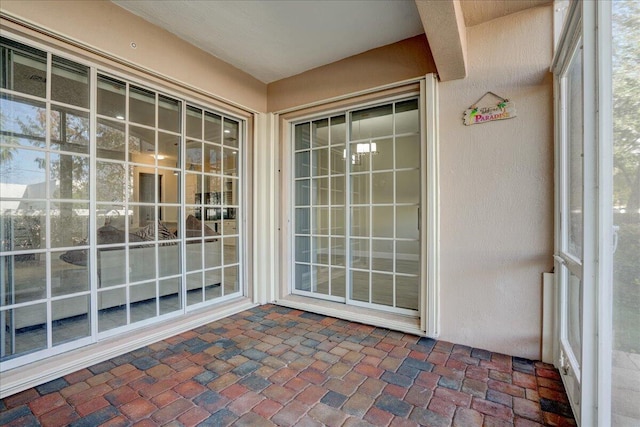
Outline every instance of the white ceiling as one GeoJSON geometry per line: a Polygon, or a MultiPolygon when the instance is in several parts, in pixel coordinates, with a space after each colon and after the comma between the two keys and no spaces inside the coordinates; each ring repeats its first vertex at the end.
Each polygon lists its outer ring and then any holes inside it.
{"type": "Polygon", "coordinates": [[[303,1],[281,0],[212,0],[204,1],[166,0],[162,1],[144,0],[113,0],[114,3],[246,72],[263,82],[268,83],[378,47],[396,42],[424,32],[414,0],[309,0],[303,1]]]}
{"type": "MultiPolygon", "coordinates": [[[[424,33],[424,28],[414,1],[429,3],[446,0],[111,0],[116,4],[253,76],[264,83],[270,83],[369,50],[424,33]]],[[[467,27],[536,6],[548,4],[553,0],[462,0],[460,4],[467,27]]]]}

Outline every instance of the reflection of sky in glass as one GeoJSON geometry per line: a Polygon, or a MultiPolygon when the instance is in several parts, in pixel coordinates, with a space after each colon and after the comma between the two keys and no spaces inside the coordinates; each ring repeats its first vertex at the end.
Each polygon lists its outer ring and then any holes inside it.
{"type": "MultiPolygon", "coordinates": [[[[44,114],[45,108],[43,103],[40,107],[22,102],[16,99],[13,100],[2,97],[0,100],[0,110],[2,117],[2,130],[21,134],[25,131],[21,128],[20,123],[27,124],[38,124],[37,118],[39,114],[44,114]]],[[[44,126],[30,126],[28,134],[45,138],[44,126]]]]}
{"type": "Polygon", "coordinates": [[[0,170],[0,182],[4,183],[28,185],[45,181],[45,170],[39,167],[39,159],[45,160],[45,152],[31,150],[17,149],[12,150],[12,159],[6,163],[1,165],[0,170]]]}

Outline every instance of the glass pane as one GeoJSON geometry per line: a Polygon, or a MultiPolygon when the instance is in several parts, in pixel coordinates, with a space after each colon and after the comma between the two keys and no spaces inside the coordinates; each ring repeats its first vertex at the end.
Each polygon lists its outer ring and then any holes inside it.
{"type": "Polygon", "coordinates": [[[377,173],[372,173],[372,203],[380,204],[387,203],[393,203],[393,172],[381,172],[377,173]]]}
{"type": "Polygon", "coordinates": [[[419,266],[420,256],[419,241],[396,241],[396,272],[401,273],[417,275],[419,274],[419,266]]]}
{"type": "Polygon", "coordinates": [[[89,108],[89,67],[85,66],[57,56],[53,56],[52,61],[51,99],[56,101],[85,108],[89,108]]]}
{"type": "Polygon", "coordinates": [[[127,324],[126,293],[126,288],[119,288],[98,293],[98,328],[99,332],[102,332],[116,328],[127,324]]]}
{"type": "Polygon", "coordinates": [[[337,116],[331,118],[330,125],[330,137],[332,145],[344,144],[346,140],[346,134],[345,115],[337,116]]]}
{"type": "Polygon", "coordinates": [[[393,306],[393,286],[394,276],[390,274],[371,273],[371,279],[372,283],[371,286],[372,293],[371,298],[373,303],[390,306],[393,306]]]}
{"type": "Polygon", "coordinates": [[[4,184],[12,184],[3,189],[2,197],[23,198],[46,198],[46,186],[45,182],[46,178],[46,154],[41,151],[30,150],[17,148],[9,148],[0,146],[0,150],[4,159],[5,159],[0,170],[0,182],[4,184]]]}
{"type": "Polygon", "coordinates": [[[567,120],[569,143],[567,160],[568,182],[568,210],[567,216],[568,226],[568,246],[566,250],[580,260],[582,259],[582,250],[583,218],[582,214],[583,152],[583,123],[582,110],[583,106],[582,93],[582,50],[579,50],[571,62],[566,79],[568,83],[567,105],[567,120]]]}
{"type": "Polygon", "coordinates": [[[393,248],[394,244],[392,240],[372,240],[371,244],[372,246],[371,250],[372,264],[371,266],[372,270],[393,272],[394,255],[393,248]]]}
{"type": "Polygon", "coordinates": [[[224,131],[223,129],[224,139],[224,145],[234,147],[238,147],[239,129],[239,123],[231,119],[225,118],[223,123],[224,131]]]}
{"type": "Polygon", "coordinates": [[[46,230],[47,225],[46,220],[46,205],[44,202],[18,201],[13,202],[3,201],[3,205],[10,207],[12,205],[18,209],[6,209],[0,213],[0,237],[2,240],[1,250],[24,250],[45,248],[46,230]]]}
{"type": "Polygon", "coordinates": [[[181,269],[180,246],[177,242],[172,244],[167,243],[158,247],[158,258],[159,276],[161,277],[175,275],[180,273],[181,269]]]}
{"type": "Polygon", "coordinates": [[[125,176],[126,168],[124,164],[120,163],[109,163],[98,160],[96,163],[96,180],[99,184],[96,187],[96,200],[99,202],[124,202],[126,198],[125,176]]]}
{"type": "MultiPolygon", "coordinates": [[[[98,269],[99,287],[102,288],[124,284],[126,281],[126,255],[125,246],[120,247],[114,247],[102,249],[98,249],[98,269]]],[[[124,241],[124,233],[121,233],[121,237],[124,241]]],[[[108,229],[112,227],[104,227],[108,229]]],[[[99,236],[101,234],[99,230],[99,236]]]]}
{"type": "Polygon", "coordinates": [[[221,297],[222,295],[221,283],[222,283],[222,269],[213,269],[205,272],[205,285],[204,290],[205,296],[205,300],[209,300],[221,297]]]}
{"type": "Polygon", "coordinates": [[[331,264],[338,266],[345,266],[346,252],[345,239],[341,238],[331,237],[331,264]]]}
{"type": "Polygon", "coordinates": [[[350,159],[350,166],[351,172],[365,172],[370,170],[371,154],[366,150],[370,150],[371,148],[370,144],[366,143],[355,143],[350,145],[350,152],[348,156],[350,159]]]}
{"type": "Polygon", "coordinates": [[[419,168],[420,164],[420,139],[419,135],[400,137],[396,139],[396,168],[419,168]]]}
{"type": "Polygon", "coordinates": [[[158,96],[158,128],[178,133],[181,131],[180,127],[181,105],[180,101],[161,95],[158,96]]]}
{"type": "Polygon", "coordinates": [[[303,152],[297,153],[295,155],[295,177],[297,178],[302,177],[306,177],[310,176],[310,153],[307,151],[303,152]]]}
{"type": "Polygon", "coordinates": [[[310,208],[297,208],[295,211],[295,234],[310,234],[310,208]]]}
{"type": "Polygon", "coordinates": [[[351,210],[351,235],[356,236],[369,237],[369,207],[352,207],[351,210]]]}
{"type": "Polygon", "coordinates": [[[130,126],[129,131],[129,161],[137,163],[150,164],[155,164],[155,149],[156,145],[155,140],[155,131],[153,130],[134,126],[130,126]]]}
{"type": "Polygon", "coordinates": [[[369,302],[370,295],[369,290],[369,272],[355,271],[351,270],[351,299],[359,301],[369,302]]]}
{"type": "Polygon", "coordinates": [[[97,157],[101,158],[117,160],[125,160],[126,145],[125,140],[124,124],[118,122],[101,119],[97,119],[97,126],[96,140],[97,146],[97,157]]]}
{"type": "MultiPolygon", "coordinates": [[[[176,170],[162,169],[158,168],[157,172],[158,176],[158,194],[159,198],[158,201],[164,203],[171,203],[176,204],[180,203],[180,175],[176,170]]],[[[171,220],[176,221],[177,216],[173,215],[171,220]]],[[[160,219],[165,219],[165,217],[161,217],[160,219]]]]}
{"type": "Polygon", "coordinates": [[[346,274],[344,268],[331,267],[331,295],[345,298],[346,294],[345,290],[346,288],[346,274]]]}
{"type": "Polygon", "coordinates": [[[227,148],[223,148],[223,156],[222,160],[223,168],[223,175],[238,176],[238,150],[231,149],[227,148]]]}
{"type": "Polygon", "coordinates": [[[239,291],[239,283],[238,270],[238,266],[224,267],[224,294],[228,295],[239,291]]]}
{"type": "Polygon", "coordinates": [[[158,165],[173,168],[180,168],[180,136],[159,132],[158,133],[158,144],[157,155],[158,165]]]}
{"type": "Polygon", "coordinates": [[[370,193],[369,185],[370,181],[370,174],[360,174],[356,175],[351,175],[351,204],[368,204],[370,201],[369,197],[370,193]]]}
{"type": "Polygon", "coordinates": [[[612,411],[611,426],[640,425],[640,370],[640,179],[640,141],[637,133],[640,128],[636,105],[640,95],[640,83],[631,70],[637,70],[638,45],[640,47],[640,30],[635,22],[640,13],[640,3],[631,1],[612,1],[613,23],[613,63],[614,127],[613,222],[617,229],[617,247],[613,255],[613,332],[612,411]]]}
{"type": "Polygon", "coordinates": [[[419,124],[418,101],[419,100],[415,99],[396,103],[395,128],[395,134],[412,133],[419,133],[419,124]]]}
{"type": "Polygon", "coordinates": [[[309,265],[299,264],[295,263],[295,289],[300,290],[307,291],[311,291],[311,278],[310,267],[309,265]]]}
{"type": "Polygon", "coordinates": [[[312,176],[323,176],[329,174],[329,151],[328,147],[323,149],[313,150],[312,153],[312,176]]]}
{"type": "Polygon", "coordinates": [[[304,124],[299,124],[295,126],[295,150],[307,149],[310,148],[310,123],[302,123],[304,124]]]}
{"type": "Polygon", "coordinates": [[[187,271],[194,271],[201,270],[203,265],[202,258],[203,243],[198,240],[194,241],[189,241],[186,246],[186,267],[187,271]]]}
{"type": "Polygon", "coordinates": [[[370,255],[369,240],[365,239],[351,239],[351,266],[356,268],[369,269],[370,267],[370,255]]]}
{"type": "Polygon", "coordinates": [[[47,308],[45,303],[12,309],[0,312],[0,316],[3,316],[2,322],[8,332],[2,334],[3,343],[0,347],[3,351],[0,355],[0,360],[4,361],[19,355],[47,348],[47,329],[46,324],[47,308]]]}
{"type": "MultiPolygon", "coordinates": [[[[222,264],[222,253],[220,249],[222,247],[220,239],[209,239],[204,241],[204,268],[220,267],[222,264]]],[[[233,260],[227,260],[227,254],[225,249],[225,262],[229,262],[233,260]]],[[[233,256],[234,251],[230,251],[229,258],[233,256]]]]}
{"type": "Polygon", "coordinates": [[[330,285],[330,273],[329,267],[323,266],[313,266],[314,292],[326,295],[329,295],[330,291],[329,287],[330,285]]]}
{"type": "Polygon", "coordinates": [[[217,144],[221,144],[222,140],[221,141],[222,118],[215,114],[209,112],[205,112],[204,121],[204,139],[217,144]]]}
{"type": "Polygon", "coordinates": [[[46,254],[42,253],[27,253],[25,254],[4,256],[0,257],[0,275],[1,281],[0,286],[2,298],[1,302],[3,306],[28,302],[38,300],[46,297],[46,254]]]}
{"type": "Polygon", "coordinates": [[[340,145],[331,147],[331,175],[340,175],[345,173],[346,157],[345,145],[340,145]]]}
{"type": "Polygon", "coordinates": [[[343,176],[331,176],[331,205],[345,205],[345,181],[343,176]]]}
{"type": "Polygon", "coordinates": [[[54,346],[77,339],[90,336],[91,332],[89,309],[89,295],[84,295],[70,298],[52,301],[52,337],[54,346]]]}
{"type": "Polygon", "coordinates": [[[311,204],[314,205],[329,205],[329,178],[316,178],[312,180],[313,189],[312,187],[311,204]]]}
{"type": "Polygon", "coordinates": [[[418,277],[412,277],[396,275],[396,307],[414,310],[418,310],[420,298],[419,293],[419,281],[418,277]]]}
{"type": "Polygon", "coordinates": [[[238,185],[239,179],[233,178],[225,178],[224,182],[223,195],[223,204],[227,206],[232,205],[238,205],[238,192],[234,190],[239,189],[238,185]]]}
{"type": "Polygon", "coordinates": [[[419,236],[418,223],[418,206],[398,206],[396,209],[396,238],[405,238],[418,240],[419,236]]]}
{"type": "Polygon", "coordinates": [[[390,238],[394,237],[394,210],[393,206],[374,206],[372,209],[372,236],[377,237],[386,237],[390,238]]]}
{"type": "Polygon", "coordinates": [[[159,314],[161,315],[173,312],[182,309],[181,292],[181,278],[173,278],[159,281],[160,296],[159,303],[159,314]]]}
{"type": "Polygon", "coordinates": [[[581,304],[582,298],[582,284],[579,278],[570,273],[565,267],[562,268],[567,271],[568,277],[566,293],[567,307],[567,334],[566,338],[568,341],[571,349],[579,364],[581,364],[581,357],[582,345],[581,341],[582,321],[581,304]]]}
{"type": "Polygon", "coordinates": [[[419,170],[411,170],[409,171],[402,171],[396,172],[396,203],[419,203],[420,195],[420,175],[419,170]]]}
{"type": "Polygon", "coordinates": [[[59,199],[89,199],[89,157],[50,153],[50,181],[56,184],[53,190],[52,198],[59,199]]]}
{"type": "Polygon", "coordinates": [[[120,81],[103,75],[99,75],[97,85],[97,113],[101,115],[107,116],[121,120],[125,120],[126,98],[126,84],[120,81]]]}
{"type": "Polygon", "coordinates": [[[45,52],[36,49],[4,38],[2,38],[0,45],[0,57],[3,59],[0,62],[0,80],[2,88],[11,90],[43,98],[46,97],[47,55],[45,52]]]}
{"type": "Polygon", "coordinates": [[[351,118],[352,122],[350,127],[351,131],[351,141],[355,140],[393,135],[393,115],[392,105],[384,105],[382,106],[374,107],[361,110],[351,113],[351,118]]]}
{"type": "Polygon", "coordinates": [[[238,254],[238,250],[239,246],[237,237],[227,237],[223,239],[223,246],[224,264],[226,265],[240,262],[239,261],[238,254]]]}
{"type": "Polygon", "coordinates": [[[317,147],[324,146],[328,145],[329,134],[328,119],[324,119],[320,120],[317,120],[312,123],[313,137],[313,148],[317,147]]]}
{"type": "Polygon", "coordinates": [[[187,294],[187,304],[191,305],[203,302],[203,275],[201,271],[197,273],[189,274],[186,276],[187,294]]]}
{"type": "Polygon", "coordinates": [[[340,208],[332,207],[330,211],[331,215],[331,234],[341,236],[345,234],[345,212],[344,208],[340,208]]]}
{"type": "Polygon", "coordinates": [[[156,277],[156,258],[155,251],[156,245],[146,245],[140,246],[130,246],[128,250],[129,256],[129,276],[130,282],[135,282],[153,279],[156,277]]]}
{"type": "Polygon", "coordinates": [[[306,179],[307,180],[300,180],[296,181],[295,186],[295,206],[305,206],[310,205],[310,180],[306,179]]]}
{"type": "MultiPolygon", "coordinates": [[[[204,159],[204,172],[208,173],[212,173],[221,174],[222,172],[223,161],[221,149],[220,147],[215,145],[209,144],[204,144],[203,161],[204,159]]],[[[231,161],[237,162],[236,158],[232,158],[231,161]]],[[[234,150],[235,155],[233,157],[237,157],[237,153],[234,150]]],[[[230,172],[224,172],[228,174],[230,172]]]]}
{"type": "Polygon", "coordinates": [[[50,113],[51,119],[50,125],[51,133],[51,148],[55,150],[68,151],[89,154],[89,131],[90,129],[88,113],[67,109],[60,107],[55,107],[50,113]]]}
{"type": "Polygon", "coordinates": [[[313,212],[314,212],[314,216],[313,220],[314,226],[312,232],[315,234],[329,234],[329,208],[315,208],[313,212]]]}
{"type": "Polygon", "coordinates": [[[186,133],[187,137],[194,138],[199,140],[202,139],[203,114],[201,109],[196,108],[191,106],[187,106],[186,123],[186,133]]]}
{"type": "Polygon", "coordinates": [[[186,170],[191,171],[202,171],[203,157],[202,143],[195,141],[188,141],[186,147],[186,162],[185,166],[186,170]]]}
{"type": "Polygon", "coordinates": [[[313,243],[312,262],[320,264],[329,264],[329,237],[313,237],[313,243]]]}
{"type": "Polygon", "coordinates": [[[223,231],[223,235],[227,236],[228,235],[237,235],[238,233],[238,224],[237,219],[227,219],[223,221],[222,227],[223,231]]]}
{"type": "Polygon", "coordinates": [[[129,287],[130,289],[130,300],[131,304],[130,309],[130,318],[132,323],[151,318],[156,316],[157,305],[156,294],[156,285],[154,281],[129,287]]]}
{"type": "MultiPolygon", "coordinates": [[[[21,145],[40,147],[45,147],[46,121],[46,107],[44,103],[13,96],[6,94],[0,94],[0,111],[2,112],[0,124],[3,133],[1,136],[0,142],[10,147],[21,145]]],[[[6,148],[2,148],[3,152],[3,158],[8,156],[5,152],[6,148]]],[[[11,148],[6,152],[11,154],[11,148]]]]}
{"type": "Polygon", "coordinates": [[[393,140],[389,139],[384,139],[375,141],[375,149],[372,150],[377,154],[372,154],[372,170],[393,170],[394,152],[393,140]]]}
{"type": "Polygon", "coordinates": [[[149,126],[155,126],[156,121],[155,112],[155,93],[135,86],[130,86],[129,93],[129,121],[149,126]]]}
{"type": "Polygon", "coordinates": [[[50,213],[50,243],[51,247],[60,247],[75,246],[80,244],[84,245],[88,244],[89,226],[89,203],[72,203],[52,202],[50,213]]]}

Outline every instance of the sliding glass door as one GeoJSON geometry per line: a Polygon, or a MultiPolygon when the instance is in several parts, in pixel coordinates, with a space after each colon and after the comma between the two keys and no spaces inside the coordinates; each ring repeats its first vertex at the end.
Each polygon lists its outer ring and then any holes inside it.
{"type": "Polygon", "coordinates": [[[293,246],[294,250],[293,293],[373,308],[415,315],[419,309],[420,285],[420,239],[421,167],[420,120],[418,100],[414,98],[345,112],[341,114],[293,124],[293,211],[294,225],[293,246]]]}

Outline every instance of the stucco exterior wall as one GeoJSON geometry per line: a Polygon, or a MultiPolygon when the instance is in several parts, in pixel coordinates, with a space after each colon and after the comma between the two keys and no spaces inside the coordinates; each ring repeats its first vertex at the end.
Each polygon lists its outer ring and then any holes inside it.
{"type": "Polygon", "coordinates": [[[267,89],[268,97],[268,112],[275,112],[294,107],[388,84],[422,76],[436,71],[435,64],[426,38],[424,34],[384,46],[290,77],[269,84],[267,89]]]}
{"type": "Polygon", "coordinates": [[[137,65],[232,103],[260,112],[266,111],[266,85],[244,72],[212,56],[181,39],[108,1],[77,1],[3,0],[0,5],[1,11],[35,24],[45,29],[74,40],[112,56],[137,65]],[[136,45],[135,50],[130,46],[133,41],[136,45]]]}
{"type": "MultiPolygon", "coordinates": [[[[441,339],[509,354],[534,358],[540,358],[542,273],[552,269],[553,233],[553,122],[552,77],[548,69],[552,58],[552,7],[548,6],[528,10],[467,28],[468,56],[468,75],[466,79],[441,83],[439,87],[440,129],[441,300],[441,339]],[[488,90],[515,102],[517,118],[464,127],[462,113],[488,90]]],[[[489,97],[484,102],[493,104],[495,98],[489,97]]]]}

